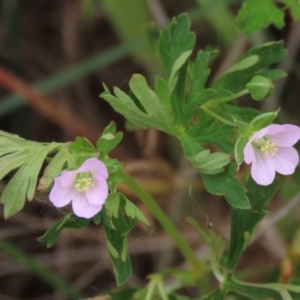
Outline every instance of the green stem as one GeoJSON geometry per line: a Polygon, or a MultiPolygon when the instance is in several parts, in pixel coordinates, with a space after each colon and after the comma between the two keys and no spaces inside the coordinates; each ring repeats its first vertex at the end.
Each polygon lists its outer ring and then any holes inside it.
{"type": "Polygon", "coordinates": [[[217,104],[225,103],[238,98],[249,93],[250,92],[246,89],[234,94],[227,97],[221,98],[215,98],[211,99],[201,106],[201,108],[206,107],[206,108],[209,107],[213,106],[217,104]]]}
{"type": "Polygon", "coordinates": [[[201,106],[201,110],[202,109],[209,115],[223,123],[226,124],[233,126],[235,125],[218,114],[212,111],[208,108],[203,106],[201,106]]]}
{"type": "Polygon", "coordinates": [[[189,264],[194,268],[199,268],[199,262],[194,252],[175,226],[160,207],[154,199],[140,186],[139,186],[137,182],[127,174],[124,172],[120,172],[121,175],[130,189],[135,193],[151,212],[154,216],[159,222],[166,232],[170,235],[177,246],[179,248],[189,264]]]}
{"type": "Polygon", "coordinates": [[[27,267],[31,272],[35,273],[38,277],[42,279],[55,289],[59,291],[69,299],[79,300],[85,297],[78,292],[70,285],[57,275],[39,264],[28,255],[11,244],[7,242],[0,238],[0,249],[17,261],[27,267]]]}

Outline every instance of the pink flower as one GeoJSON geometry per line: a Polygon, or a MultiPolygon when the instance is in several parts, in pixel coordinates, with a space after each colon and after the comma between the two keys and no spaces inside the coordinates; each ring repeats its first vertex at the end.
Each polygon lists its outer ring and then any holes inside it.
{"type": "Polygon", "coordinates": [[[275,172],[285,175],[293,174],[299,161],[299,157],[297,151],[292,146],[300,139],[300,127],[288,124],[286,125],[271,125],[260,130],[251,137],[244,149],[244,159],[247,164],[252,164],[251,173],[252,178],[260,185],[268,185],[272,183],[275,177],[275,172]]]}
{"type": "Polygon", "coordinates": [[[57,207],[63,207],[72,202],[73,213],[80,217],[86,218],[90,218],[97,214],[102,208],[108,195],[108,188],[106,180],[108,177],[107,169],[104,163],[95,158],[90,158],[83,163],[79,169],[71,171],[63,171],[61,175],[55,178],[55,182],[49,196],[51,202],[57,207]]]}

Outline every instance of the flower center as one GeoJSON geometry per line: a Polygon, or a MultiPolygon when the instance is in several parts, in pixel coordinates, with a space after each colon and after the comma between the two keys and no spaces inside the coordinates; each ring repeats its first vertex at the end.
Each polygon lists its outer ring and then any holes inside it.
{"type": "Polygon", "coordinates": [[[265,137],[262,138],[258,140],[253,144],[263,152],[265,158],[275,155],[278,149],[276,143],[272,142],[265,137]]]}
{"type": "Polygon", "coordinates": [[[75,187],[78,192],[85,192],[89,191],[90,188],[94,186],[94,182],[90,173],[88,172],[86,173],[79,173],[76,178],[75,185],[75,187]]]}

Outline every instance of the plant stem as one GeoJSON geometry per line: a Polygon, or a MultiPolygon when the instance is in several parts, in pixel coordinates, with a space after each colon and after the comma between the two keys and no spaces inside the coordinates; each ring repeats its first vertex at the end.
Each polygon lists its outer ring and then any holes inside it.
{"type": "Polygon", "coordinates": [[[221,98],[215,98],[211,99],[201,106],[201,108],[206,107],[206,108],[208,107],[215,106],[213,105],[218,104],[225,103],[238,98],[249,93],[250,92],[246,89],[234,94],[227,97],[221,98]]]}
{"type": "Polygon", "coordinates": [[[223,123],[226,124],[233,126],[235,125],[218,114],[209,109],[209,108],[202,106],[201,109],[202,109],[209,115],[223,123]]]}
{"type": "Polygon", "coordinates": [[[200,264],[194,252],[172,222],[152,197],[141,187],[138,184],[134,179],[124,172],[122,171],[120,174],[123,178],[125,182],[131,190],[135,193],[151,212],[165,230],[171,237],[186,259],[190,266],[194,268],[198,268],[200,264]]]}

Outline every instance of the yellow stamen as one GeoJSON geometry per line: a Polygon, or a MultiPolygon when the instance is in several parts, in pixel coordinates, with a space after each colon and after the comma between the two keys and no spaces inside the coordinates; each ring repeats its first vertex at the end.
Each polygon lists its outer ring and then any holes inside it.
{"type": "Polygon", "coordinates": [[[277,145],[273,142],[271,142],[268,140],[266,140],[265,143],[262,144],[260,148],[260,149],[264,154],[265,157],[276,155],[274,154],[276,153],[278,149],[277,145]]]}
{"type": "Polygon", "coordinates": [[[94,183],[91,177],[86,177],[82,178],[78,178],[76,181],[75,187],[78,192],[87,192],[90,188],[94,186],[94,183]]]}

